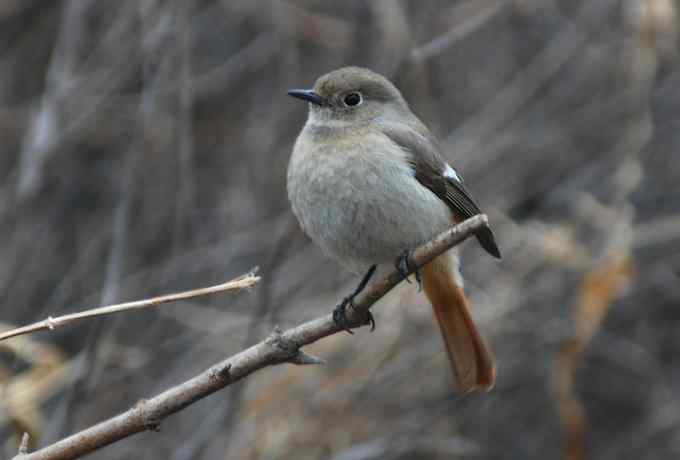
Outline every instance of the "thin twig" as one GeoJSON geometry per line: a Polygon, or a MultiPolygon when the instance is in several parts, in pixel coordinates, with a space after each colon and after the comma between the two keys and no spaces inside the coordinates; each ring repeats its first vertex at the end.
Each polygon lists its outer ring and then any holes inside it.
{"type": "Polygon", "coordinates": [[[10,330],[0,334],[0,341],[13,337],[43,330],[52,330],[58,327],[78,320],[136,309],[152,307],[167,303],[232,290],[238,290],[251,287],[259,281],[261,277],[255,276],[255,269],[249,273],[227,282],[207,287],[160,296],[148,299],[134,301],[99,307],[79,312],[56,317],[49,317],[44,320],[25,326],[10,330]]]}
{"type": "MultiPolygon", "coordinates": [[[[301,347],[344,330],[336,326],[331,313],[282,332],[277,327],[268,338],[216,364],[200,374],[150,399],[141,400],[133,407],[125,412],[37,451],[21,456],[19,460],[57,460],[74,459],[129,436],[147,430],[157,431],[163,419],[199,400],[244,378],[254,372],[267,366],[284,363],[303,364],[320,364],[320,360],[301,351],[301,347]]],[[[488,224],[487,216],[477,215],[444,232],[429,242],[413,251],[407,265],[414,270],[426,264],[441,254],[464,240],[488,224]]],[[[355,300],[355,307],[347,311],[348,322],[353,328],[366,324],[366,313],[373,304],[403,280],[403,276],[395,269],[367,287],[355,300]]]]}

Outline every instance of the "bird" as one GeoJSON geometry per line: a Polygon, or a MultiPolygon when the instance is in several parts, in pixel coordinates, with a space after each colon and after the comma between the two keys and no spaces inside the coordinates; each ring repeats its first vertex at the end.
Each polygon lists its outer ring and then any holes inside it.
{"type": "MultiPolygon", "coordinates": [[[[481,212],[458,171],[444,159],[440,142],[412,111],[397,87],[382,75],[362,67],[343,67],[318,77],[312,89],[291,89],[287,94],[308,103],[308,117],[295,142],[287,171],[287,190],[292,209],[303,231],[332,259],[356,275],[365,275],[357,290],[336,308],[333,317],[340,327],[345,327],[344,309],[378,268],[398,266],[404,272],[408,253],[448,228],[481,212]]],[[[416,272],[436,317],[454,374],[455,385],[458,392],[488,391],[493,387],[496,376],[494,359],[489,347],[474,323],[464,290],[457,250],[452,248],[416,272]]],[[[482,248],[492,256],[501,259],[500,251],[491,228],[487,226],[475,234],[482,248]]]]}

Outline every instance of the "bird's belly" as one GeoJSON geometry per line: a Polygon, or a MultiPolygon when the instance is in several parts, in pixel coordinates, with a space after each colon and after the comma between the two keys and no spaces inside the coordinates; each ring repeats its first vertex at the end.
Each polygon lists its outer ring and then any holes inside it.
{"type": "Polygon", "coordinates": [[[404,250],[413,248],[425,242],[452,224],[452,215],[447,206],[431,192],[417,181],[406,163],[382,159],[348,158],[352,154],[347,152],[344,158],[330,156],[318,158],[317,162],[305,162],[301,169],[289,173],[289,195],[294,211],[307,234],[330,256],[353,272],[360,273],[373,264],[393,263],[404,250]]]}

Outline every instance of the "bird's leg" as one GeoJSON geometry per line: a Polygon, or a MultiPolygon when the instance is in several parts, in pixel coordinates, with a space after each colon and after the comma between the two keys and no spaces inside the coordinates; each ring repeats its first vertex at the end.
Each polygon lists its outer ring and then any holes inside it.
{"type": "MultiPolygon", "coordinates": [[[[408,283],[411,283],[408,276],[411,271],[410,265],[408,261],[412,251],[408,250],[404,250],[396,262],[396,267],[400,274],[405,278],[408,283]]],[[[419,293],[422,289],[422,283],[420,271],[417,267],[414,271],[415,278],[417,283],[419,293]]]]}
{"type": "MultiPolygon", "coordinates": [[[[344,298],[340,304],[336,306],[333,312],[333,320],[339,327],[351,334],[353,333],[349,326],[349,323],[346,316],[346,308],[349,304],[354,308],[354,299],[358,294],[362,292],[372,277],[376,270],[376,265],[372,265],[362,279],[357,287],[351,295],[344,298]]],[[[375,321],[371,311],[366,311],[367,318],[367,322],[371,327],[371,331],[375,330],[375,321]]]]}

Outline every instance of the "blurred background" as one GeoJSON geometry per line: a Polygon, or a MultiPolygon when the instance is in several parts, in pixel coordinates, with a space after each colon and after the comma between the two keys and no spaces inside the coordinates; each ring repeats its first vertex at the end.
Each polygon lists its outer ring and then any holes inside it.
{"type": "Polygon", "coordinates": [[[447,152],[494,226],[505,259],[497,263],[472,242],[463,245],[464,272],[476,319],[499,361],[497,386],[488,394],[456,397],[444,349],[427,301],[412,284],[400,286],[376,306],[377,331],[335,335],[307,350],[329,361],[326,366],[268,368],[164,421],[160,433],[142,433],[96,452],[90,458],[111,459],[539,459],[667,459],[680,457],[680,75],[677,64],[679,4],[672,0],[557,0],[377,1],[251,0],[191,1],[0,0],[0,319],[7,328],[86,308],[219,283],[259,266],[263,281],[251,292],[219,295],[93,320],[0,343],[0,431],[5,458],[14,455],[21,432],[31,433],[32,448],[48,444],[113,415],[184,380],[268,335],[276,324],[285,329],[328,312],[358,281],[326,258],[299,230],[286,199],[285,175],[292,144],[306,117],[306,105],[285,96],[287,88],[310,87],[318,76],[343,65],[364,65],[393,79],[422,120],[440,136],[447,152]]]}

